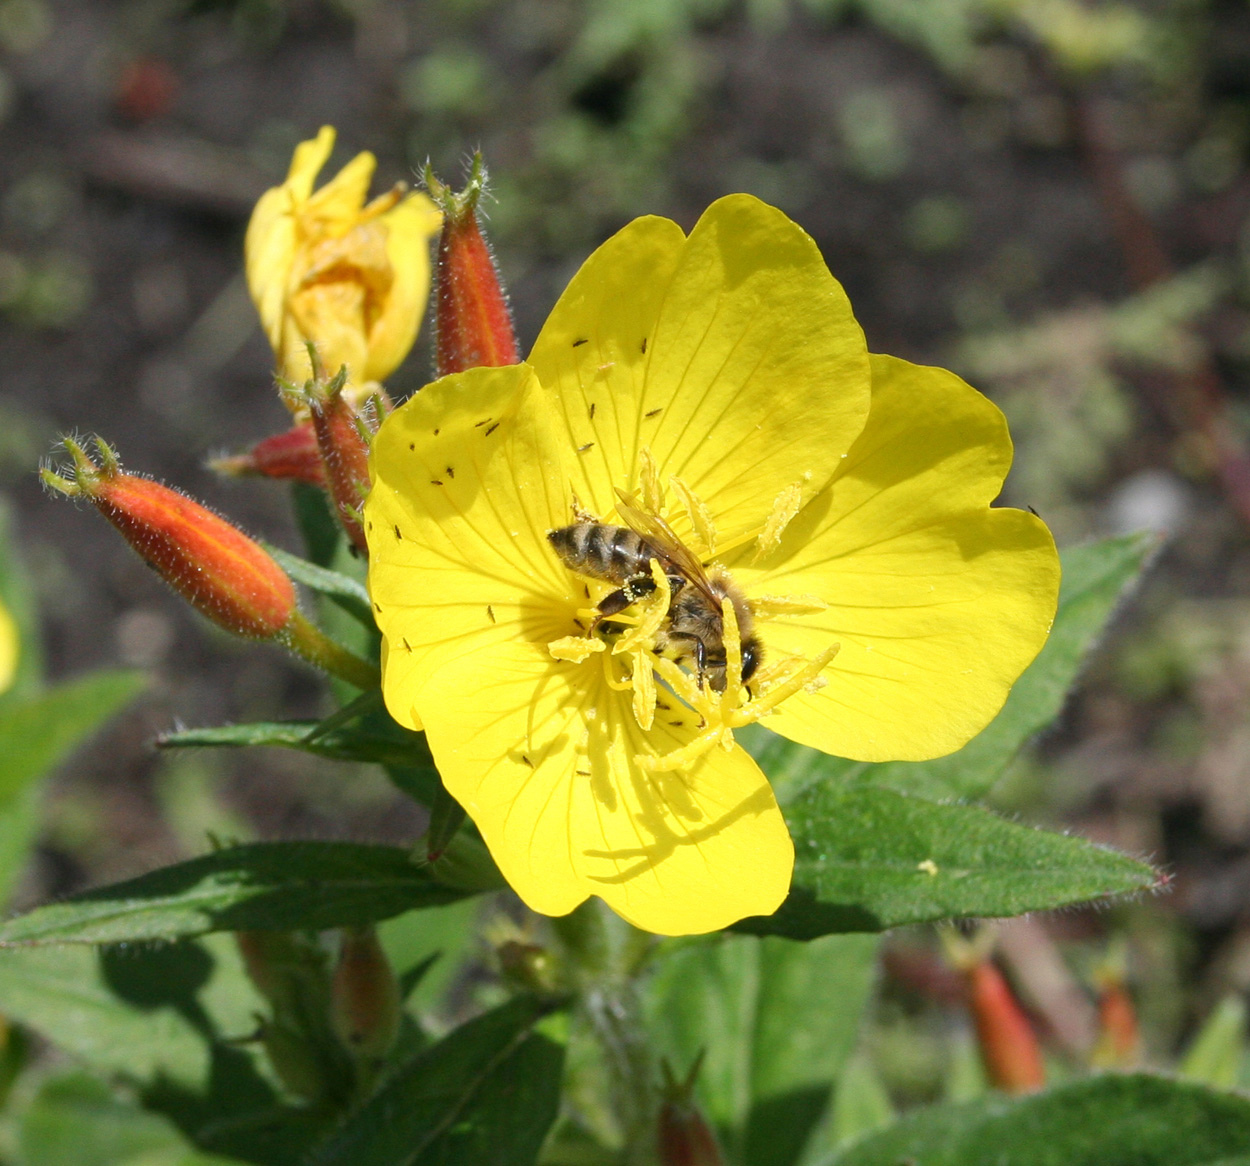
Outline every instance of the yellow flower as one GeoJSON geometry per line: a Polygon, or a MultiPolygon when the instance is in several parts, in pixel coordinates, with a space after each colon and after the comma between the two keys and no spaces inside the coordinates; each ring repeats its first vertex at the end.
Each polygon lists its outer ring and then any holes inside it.
{"type": "Polygon", "coordinates": [[[931,758],[955,750],[988,723],[1044,641],[1055,608],[1059,567],[1050,532],[1030,513],[990,507],[1010,463],[1011,445],[1001,412],[953,374],[868,354],[847,300],[808,236],[779,212],[741,194],[715,202],[687,238],[667,219],[640,218],[593,253],[556,306],[525,365],[465,371],[430,385],[385,421],[374,446],[373,491],[366,505],[371,590],[383,635],[384,697],[399,723],[423,727],[447,788],[468,809],[508,881],[534,910],[561,915],[595,893],[636,926],[666,934],[700,933],[776,909],[789,889],[794,850],[768,782],[732,731],[762,717],[770,729],[833,754],[870,761],[931,758]],[[574,521],[574,507],[617,525],[626,500],[667,522],[692,553],[739,588],[749,606],[723,605],[724,688],[698,687],[689,658],[678,664],[655,648],[666,632],[669,579],[653,565],[655,590],[598,630],[588,629],[612,584],[588,579],[562,564],[547,534],[574,521]],[[747,687],[741,683],[739,619],[752,617],[764,660],[747,687]]]}
{"type": "Polygon", "coordinates": [[[17,627],[12,617],[4,605],[0,602],[0,695],[12,685],[16,672],[19,653],[19,639],[17,627]]]}
{"type": "Polygon", "coordinates": [[[428,294],[430,277],[428,239],[438,231],[442,216],[424,194],[403,196],[398,187],[364,204],[377,161],[370,152],[361,152],[330,181],[313,193],[313,183],[334,149],[335,129],[326,125],[314,139],[297,146],[286,181],[262,195],[249,222],[245,245],[247,283],[277,360],[279,375],[300,384],[311,375],[305,343],[313,340],[325,368],[332,374],[345,364],[354,385],[383,380],[401,363],[414,342],[428,294]]]}

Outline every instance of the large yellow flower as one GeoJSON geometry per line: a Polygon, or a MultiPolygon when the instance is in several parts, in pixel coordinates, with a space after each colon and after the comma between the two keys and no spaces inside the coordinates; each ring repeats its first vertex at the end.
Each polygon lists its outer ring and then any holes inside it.
{"type": "Polygon", "coordinates": [[[328,126],[296,149],[286,181],[262,195],[249,222],[245,245],[247,282],[283,377],[301,384],[311,373],[305,343],[315,342],[323,365],[331,374],[346,364],[351,382],[358,385],[385,379],[405,358],[416,336],[429,291],[429,238],[439,230],[441,216],[426,195],[392,190],[365,204],[377,160],[363,151],[315,193],[312,186],[334,147],[335,130],[328,126]]]}
{"type": "Polygon", "coordinates": [[[12,685],[16,673],[19,651],[19,638],[16,625],[12,617],[4,605],[0,602],[0,695],[12,685]]]}
{"type": "Polygon", "coordinates": [[[384,639],[384,697],[399,723],[423,727],[447,788],[468,809],[509,882],[534,910],[561,915],[595,893],[635,925],[668,935],[708,931],[778,907],[791,881],[793,846],[765,776],[733,738],[733,729],[762,717],[772,730],[834,754],[868,760],[931,758],[957,749],[991,719],[1044,640],[1055,608],[1059,563],[1047,528],[1027,512],[990,508],[1010,463],[1011,445],[1000,411],[951,373],[868,354],[847,300],[808,236],[779,212],[745,195],[715,202],[688,237],[666,219],[638,219],[592,254],[554,309],[526,365],[465,371],[430,385],[387,419],[376,441],[367,514],[371,589],[384,639]],[[721,692],[654,650],[665,629],[668,580],[657,569],[654,590],[605,628],[587,631],[610,584],[588,579],[562,564],[546,535],[573,522],[575,505],[608,524],[619,523],[624,500],[663,518],[703,563],[715,563],[745,595],[765,656],[749,687],[742,685],[736,608],[722,607],[727,667],[721,692]]]}

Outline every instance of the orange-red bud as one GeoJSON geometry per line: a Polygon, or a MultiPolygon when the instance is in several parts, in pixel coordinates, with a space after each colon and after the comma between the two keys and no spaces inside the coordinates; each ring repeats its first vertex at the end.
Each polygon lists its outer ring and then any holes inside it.
{"type": "Polygon", "coordinates": [[[1044,1067],[1037,1038],[1031,1024],[999,969],[987,957],[964,969],[968,987],[969,1003],[973,1016],[986,1075],[993,1085],[1006,1092],[1019,1094],[1041,1089],[1045,1082],[1044,1067]]]}
{"type": "Polygon", "coordinates": [[[1093,1056],[1094,1063],[1104,1067],[1131,1068],[1137,1063],[1140,1050],[1140,1037],[1135,1009],[1129,993],[1121,983],[1103,987],[1099,1001],[1099,1033],[1093,1056]]]}
{"type": "Polygon", "coordinates": [[[271,639],[285,631],[297,613],[296,589],[287,575],[259,544],[191,498],[149,479],[123,473],[113,450],[97,437],[98,466],[73,440],[65,443],[75,463],[70,479],[46,469],[41,473],[45,483],[65,494],[87,497],[120,532],[141,557],[196,609],[229,632],[248,638],[271,639]]]}
{"type": "Polygon", "coordinates": [[[444,215],[438,244],[435,301],[436,370],[439,377],[474,367],[511,365],[520,360],[510,309],[489,244],[483,234],[477,209],[487,181],[481,155],[475,155],[467,185],[457,194],[437,179],[427,165],[424,177],[431,196],[444,215]]]}
{"type": "Polygon", "coordinates": [[[346,1047],[363,1060],[379,1060],[388,1052],[398,1032],[401,1010],[400,992],[396,977],[372,927],[344,930],[332,986],[333,1018],[335,1030],[346,1047]]]}
{"type": "MultiPolygon", "coordinates": [[[[314,346],[309,344],[309,356],[315,374],[301,390],[288,387],[286,396],[309,410],[311,425],[324,467],[325,481],[341,524],[354,546],[363,553],[367,553],[367,544],[361,522],[360,509],[370,489],[369,465],[370,433],[364,412],[357,409],[344,392],[347,381],[347,369],[343,366],[332,379],[325,376],[314,346]]],[[[373,406],[366,403],[365,408],[376,408],[378,414],[389,405],[378,386],[371,397],[373,406]]],[[[374,429],[381,419],[378,415],[374,420],[374,429]]]]}
{"type": "Polygon", "coordinates": [[[662,1062],[665,1083],[661,1092],[661,1103],[657,1121],[657,1152],[661,1166],[723,1166],[724,1160],[715,1136],[693,1099],[693,1086],[702,1062],[701,1053],[684,1081],[675,1081],[668,1063],[662,1062]]]}
{"type": "Polygon", "coordinates": [[[231,476],[259,476],[274,479],[299,481],[321,487],[326,486],[326,474],[315,431],[310,421],[305,421],[282,433],[276,434],[259,442],[246,454],[213,459],[208,465],[217,472],[231,476]]]}

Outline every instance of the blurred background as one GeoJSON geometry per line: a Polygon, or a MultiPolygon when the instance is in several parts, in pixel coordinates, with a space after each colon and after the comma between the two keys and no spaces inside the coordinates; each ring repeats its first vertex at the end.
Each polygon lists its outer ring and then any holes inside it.
{"type": "MultiPolygon", "coordinates": [[[[1150,1057],[1169,1060],[1220,998],[1250,986],[1250,8],[1245,0],[175,0],[0,0],[0,492],[14,510],[18,545],[39,594],[52,676],[121,663],[151,672],[150,692],[59,774],[47,797],[45,832],[18,906],[203,851],[206,829],[234,837],[340,837],[405,842],[422,828],[419,812],[375,774],[272,751],[162,758],[149,742],[163,728],[316,714],[322,685],[275,650],[233,642],[190,614],[91,511],[45,498],[33,472],[60,432],[101,432],[129,466],[185,489],[269,540],[297,550],[284,487],[217,480],[203,462],[278,431],[287,419],[267,376],[271,360],[241,279],[243,227],[255,198],[284,175],[294,144],[328,122],[340,129],[331,171],[362,148],[379,156],[378,189],[412,176],[428,156],[442,178],[458,181],[467,151],[480,145],[493,175],[490,229],[526,349],[561,288],[591,248],[638,213],[664,213],[688,228],[714,197],[747,190],[783,208],[812,234],[852,299],[872,349],[955,368],[1008,412],[1018,453],[1006,500],[1038,510],[1064,546],[1097,534],[1154,528],[1162,545],[1146,583],[1117,621],[1060,724],[993,794],[995,807],[1031,822],[1063,825],[1156,862],[1172,875],[1171,893],[1148,902],[1013,924],[1002,947],[1029,1006],[1060,1048],[1089,1039],[1089,1006],[1071,995],[1114,941],[1123,946],[1150,1057]]],[[[878,1071],[897,1098],[938,1094],[952,1054],[934,945],[920,933],[892,939],[872,1044],[878,1071]]],[[[425,337],[390,385],[401,396],[428,379],[431,353],[425,337]]]]}

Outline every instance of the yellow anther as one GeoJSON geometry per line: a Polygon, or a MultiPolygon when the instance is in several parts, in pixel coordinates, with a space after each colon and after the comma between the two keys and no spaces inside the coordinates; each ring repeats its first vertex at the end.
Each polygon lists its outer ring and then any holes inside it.
{"type": "Polygon", "coordinates": [[[715,724],[707,727],[685,746],[665,754],[650,756],[642,754],[636,755],[635,761],[643,770],[651,772],[666,772],[686,769],[722,741],[725,734],[729,734],[732,749],[732,733],[725,725],[715,724]]]}
{"type": "Polygon", "coordinates": [[[784,616],[817,614],[826,610],[829,604],[818,596],[804,594],[792,596],[781,596],[765,595],[751,598],[750,606],[757,619],[766,619],[784,616]]]}
{"type": "Polygon", "coordinates": [[[669,485],[680,500],[690,522],[691,528],[703,545],[701,559],[710,559],[716,554],[717,538],[714,522],[707,507],[690,489],[682,479],[672,475],[669,479],[669,485]]]}
{"type": "Polygon", "coordinates": [[[648,447],[644,445],[639,452],[639,481],[644,509],[655,515],[662,515],[664,511],[663,491],[656,463],[648,447]]]}
{"type": "Polygon", "coordinates": [[[649,561],[650,570],[656,589],[650,598],[646,601],[634,627],[618,640],[613,650],[614,654],[622,655],[652,648],[660,629],[667,618],[671,592],[667,577],[655,559],[649,561]]]}
{"type": "Polygon", "coordinates": [[[645,731],[650,730],[653,724],[656,706],[656,686],[649,653],[639,651],[633,655],[631,681],[633,689],[633,712],[638,725],[645,731]]]}
{"type": "Polygon", "coordinates": [[[782,490],[777,497],[767,520],[757,539],[757,546],[752,562],[758,562],[778,547],[784,530],[801,509],[802,503],[802,492],[798,484],[794,484],[782,490]]]}
{"type": "Polygon", "coordinates": [[[653,659],[653,667],[660,677],[682,701],[706,720],[711,720],[716,714],[717,704],[706,690],[700,690],[691,675],[679,667],[676,662],[665,657],[658,656],[653,659]]]}
{"type": "Polygon", "coordinates": [[[722,639],[726,657],[725,686],[720,703],[723,714],[736,709],[740,701],[742,689],[742,648],[740,630],[735,609],[731,600],[727,597],[722,599],[722,639]]]}
{"type": "Polygon", "coordinates": [[[603,652],[605,648],[603,641],[586,637],[566,636],[548,643],[548,651],[553,658],[560,661],[579,663],[583,662],[593,654],[603,652]]]}
{"type": "Polygon", "coordinates": [[[734,727],[740,727],[769,713],[781,703],[818,679],[821,673],[838,653],[841,644],[833,644],[810,661],[805,662],[786,679],[763,691],[744,708],[729,718],[734,727]]]}

